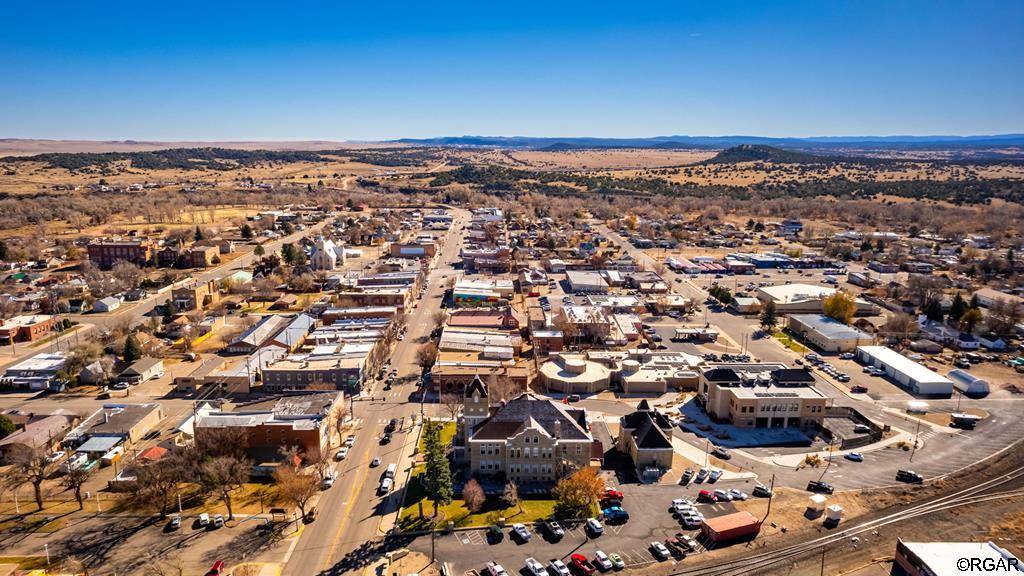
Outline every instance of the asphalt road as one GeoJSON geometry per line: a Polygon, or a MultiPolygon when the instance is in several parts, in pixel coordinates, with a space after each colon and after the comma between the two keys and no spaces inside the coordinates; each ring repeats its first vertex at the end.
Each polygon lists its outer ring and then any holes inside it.
{"type": "Polygon", "coordinates": [[[433,315],[439,310],[447,279],[455,273],[451,265],[457,260],[463,241],[462,226],[468,222],[469,212],[454,209],[454,220],[432,269],[425,280],[427,292],[408,316],[406,337],[397,344],[390,358],[393,368],[398,370],[399,382],[389,391],[384,391],[380,382],[374,382],[363,396],[355,401],[353,417],[356,421],[356,441],[346,460],[341,463],[339,481],[320,499],[318,519],[305,527],[283,570],[284,575],[339,574],[358,569],[371,559],[364,544],[385,534],[391,527],[407,477],[414,442],[418,436],[420,411],[424,409],[429,418],[439,407],[434,403],[422,405],[415,394],[420,370],[416,363],[416,352],[434,327],[433,315]],[[377,492],[381,477],[389,463],[397,463],[396,488],[390,495],[380,496],[377,492]],[[404,419],[404,431],[394,435],[389,445],[380,446],[379,441],[385,425],[391,418],[404,419]],[[370,460],[379,456],[382,461],[380,467],[370,468],[370,460]],[[415,414],[417,425],[411,426],[415,414]]]}

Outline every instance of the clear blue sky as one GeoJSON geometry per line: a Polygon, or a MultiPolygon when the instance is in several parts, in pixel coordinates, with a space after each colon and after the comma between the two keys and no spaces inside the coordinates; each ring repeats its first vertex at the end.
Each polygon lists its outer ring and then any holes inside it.
{"type": "Polygon", "coordinates": [[[7,2],[0,23],[0,137],[91,139],[375,139],[453,135],[620,136],[752,134],[769,136],[1024,133],[1024,2],[947,1],[597,2],[363,2],[79,1],[7,2]]]}

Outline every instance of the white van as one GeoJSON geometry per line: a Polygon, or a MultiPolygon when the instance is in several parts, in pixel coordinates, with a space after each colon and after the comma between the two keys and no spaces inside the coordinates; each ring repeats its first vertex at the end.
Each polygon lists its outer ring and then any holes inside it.
{"type": "Polygon", "coordinates": [[[385,473],[385,478],[390,479],[394,479],[397,469],[397,464],[392,463],[387,466],[385,473]]]}
{"type": "Polygon", "coordinates": [[[381,482],[378,492],[380,494],[386,494],[390,492],[393,486],[393,479],[385,477],[381,482]]]}
{"type": "Polygon", "coordinates": [[[200,527],[207,527],[210,523],[210,517],[208,513],[201,513],[198,518],[198,523],[200,527]]]}

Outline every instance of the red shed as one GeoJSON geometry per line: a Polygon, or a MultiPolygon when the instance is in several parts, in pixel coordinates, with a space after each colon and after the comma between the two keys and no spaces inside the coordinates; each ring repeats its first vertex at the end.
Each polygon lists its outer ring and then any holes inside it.
{"type": "Polygon", "coordinates": [[[716,543],[726,542],[737,539],[758,534],[762,523],[748,512],[742,511],[717,517],[706,519],[702,527],[702,536],[716,543]]]}

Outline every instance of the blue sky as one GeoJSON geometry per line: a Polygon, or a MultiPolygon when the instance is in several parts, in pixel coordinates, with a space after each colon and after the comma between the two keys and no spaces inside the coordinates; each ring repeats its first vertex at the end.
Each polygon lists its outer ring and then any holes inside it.
{"type": "Polygon", "coordinates": [[[376,139],[449,135],[622,136],[749,134],[771,136],[928,134],[980,134],[1024,132],[1024,2],[888,1],[764,2],[398,2],[9,2],[0,29],[0,137],[91,139],[376,139]]]}

